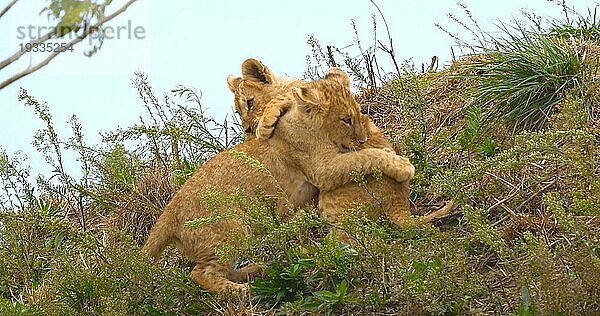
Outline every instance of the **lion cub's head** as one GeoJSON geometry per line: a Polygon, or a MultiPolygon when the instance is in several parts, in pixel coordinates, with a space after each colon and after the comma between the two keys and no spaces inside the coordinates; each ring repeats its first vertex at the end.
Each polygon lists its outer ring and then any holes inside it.
{"type": "Polygon", "coordinates": [[[235,111],[240,116],[243,129],[248,136],[252,136],[265,107],[268,102],[280,95],[289,91],[292,86],[298,86],[302,84],[302,81],[287,77],[279,76],[273,72],[259,61],[250,57],[242,63],[242,77],[237,77],[230,75],[227,79],[228,87],[234,94],[235,111]]]}
{"type": "Polygon", "coordinates": [[[337,145],[341,151],[354,150],[367,141],[367,134],[362,123],[363,118],[359,106],[350,90],[350,81],[348,75],[338,68],[333,68],[329,70],[324,78],[313,82],[307,83],[302,87],[295,87],[291,88],[294,97],[299,106],[305,113],[309,121],[318,132],[326,136],[327,139],[337,145]]]}

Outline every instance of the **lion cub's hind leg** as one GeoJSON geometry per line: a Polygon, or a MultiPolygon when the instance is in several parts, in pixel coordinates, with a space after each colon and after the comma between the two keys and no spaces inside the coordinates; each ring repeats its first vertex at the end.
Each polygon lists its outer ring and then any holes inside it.
{"type": "Polygon", "coordinates": [[[402,227],[405,222],[411,216],[409,196],[410,188],[409,181],[406,181],[399,183],[388,177],[384,176],[381,180],[375,183],[371,182],[371,186],[375,188],[377,193],[378,198],[382,201],[382,209],[387,219],[388,219],[398,227],[402,227]]]}
{"type": "Polygon", "coordinates": [[[249,284],[238,284],[227,279],[228,268],[215,258],[209,262],[199,263],[196,264],[191,273],[191,279],[204,289],[213,292],[223,292],[246,293],[249,288],[249,284]]]}

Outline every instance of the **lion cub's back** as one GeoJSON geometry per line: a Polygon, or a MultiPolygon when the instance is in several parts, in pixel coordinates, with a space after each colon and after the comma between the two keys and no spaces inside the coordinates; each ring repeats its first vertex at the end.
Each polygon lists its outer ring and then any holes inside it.
{"type": "Polygon", "coordinates": [[[362,210],[372,219],[376,219],[382,216],[387,216],[391,221],[395,222],[401,219],[407,219],[410,215],[410,206],[408,197],[409,191],[409,182],[399,183],[385,175],[378,179],[372,176],[368,176],[364,185],[356,183],[350,183],[344,186],[322,194],[319,200],[319,208],[323,211],[323,215],[332,221],[337,221],[351,209],[358,207],[362,210]]]}
{"type": "MultiPolygon", "coordinates": [[[[279,193],[271,177],[264,171],[251,164],[250,160],[258,161],[253,157],[265,155],[263,145],[258,145],[253,141],[248,141],[220,153],[210,159],[192,175],[167,205],[165,212],[170,211],[178,214],[179,222],[191,220],[200,217],[205,217],[213,215],[213,211],[204,206],[203,198],[212,192],[218,192],[228,196],[240,189],[244,190],[247,195],[252,195],[259,191],[264,192],[264,195],[275,196],[279,193]],[[244,154],[232,154],[237,151],[244,154]]],[[[216,210],[222,212],[227,210],[216,210]]]]}

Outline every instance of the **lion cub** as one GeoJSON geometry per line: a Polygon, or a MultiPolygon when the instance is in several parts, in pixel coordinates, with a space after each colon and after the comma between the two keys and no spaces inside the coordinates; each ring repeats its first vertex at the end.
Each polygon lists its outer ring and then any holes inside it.
{"type": "MultiPolygon", "coordinates": [[[[354,206],[361,205],[371,218],[385,216],[397,225],[401,225],[410,215],[409,194],[409,181],[398,182],[384,174],[379,180],[368,176],[363,184],[352,182],[340,187],[327,191],[320,191],[318,206],[323,216],[334,222],[354,206]]],[[[227,81],[230,89],[235,94],[234,101],[236,112],[240,115],[243,127],[249,137],[253,137],[256,131],[260,139],[268,139],[271,135],[272,129],[262,127],[258,132],[260,118],[269,114],[270,118],[263,118],[263,122],[271,121],[271,126],[276,122],[281,111],[273,108],[271,114],[263,113],[268,103],[279,95],[285,93],[294,87],[302,87],[306,82],[286,77],[280,77],[257,60],[250,58],[242,63],[242,77],[229,76],[227,81]]],[[[393,153],[393,148],[382,132],[370,119],[367,115],[361,115],[360,122],[366,132],[367,140],[358,148],[381,148],[393,153]]],[[[445,214],[450,210],[446,208],[423,217],[426,222],[445,214]]],[[[279,106],[275,103],[268,105],[270,108],[279,106]]],[[[349,85],[349,80],[343,84],[349,85]]]]}
{"type": "Polygon", "coordinates": [[[298,206],[305,204],[317,193],[316,189],[328,191],[351,181],[351,171],[370,173],[379,170],[398,181],[406,181],[414,175],[414,167],[405,159],[380,149],[369,149],[340,153],[341,149],[351,150],[366,140],[362,125],[352,123],[359,121],[359,108],[345,83],[348,76],[334,68],[325,79],[305,84],[302,88],[293,88],[290,92],[275,99],[288,113],[278,119],[278,128],[267,141],[250,139],[228,150],[221,152],[201,166],[170,201],[152,229],[143,249],[156,260],[167,244],[174,243],[184,255],[196,262],[190,276],[193,281],[210,291],[245,290],[247,285],[233,282],[243,271],[232,270],[230,263],[219,262],[214,249],[226,238],[228,233],[240,228],[239,216],[226,216],[243,210],[216,205],[205,197],[214,191],[229,195],[243,190],[247,197],[259,192],[276,200],[278,212],[285,212],[287,204],[298,206]],[[193,230],[185,228],[185,223],[195,218],[222,218],[193,230]],[[245,159],[240,159],[240,153],[261,162],[259,167],[245,159]]]}

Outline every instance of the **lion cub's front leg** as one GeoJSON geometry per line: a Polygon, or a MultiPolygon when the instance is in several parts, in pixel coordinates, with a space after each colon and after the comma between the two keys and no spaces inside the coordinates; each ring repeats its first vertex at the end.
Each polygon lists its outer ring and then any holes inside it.
{"type": "Polygon", "coordinates": [[[311,172],[316,186],[323,191],[328,191],[341,186],[353,180],[356,173],[365,174],[372,174],[379,171],[399,182],[409,181],[414,177],[415,171],[414,167],[407,158],[393,154],[387,150],[371,148],[367,148],[358,151],[346,153],[325,155],[320,157],[316,157],[311,164],[316,167],[311,172]]]}

